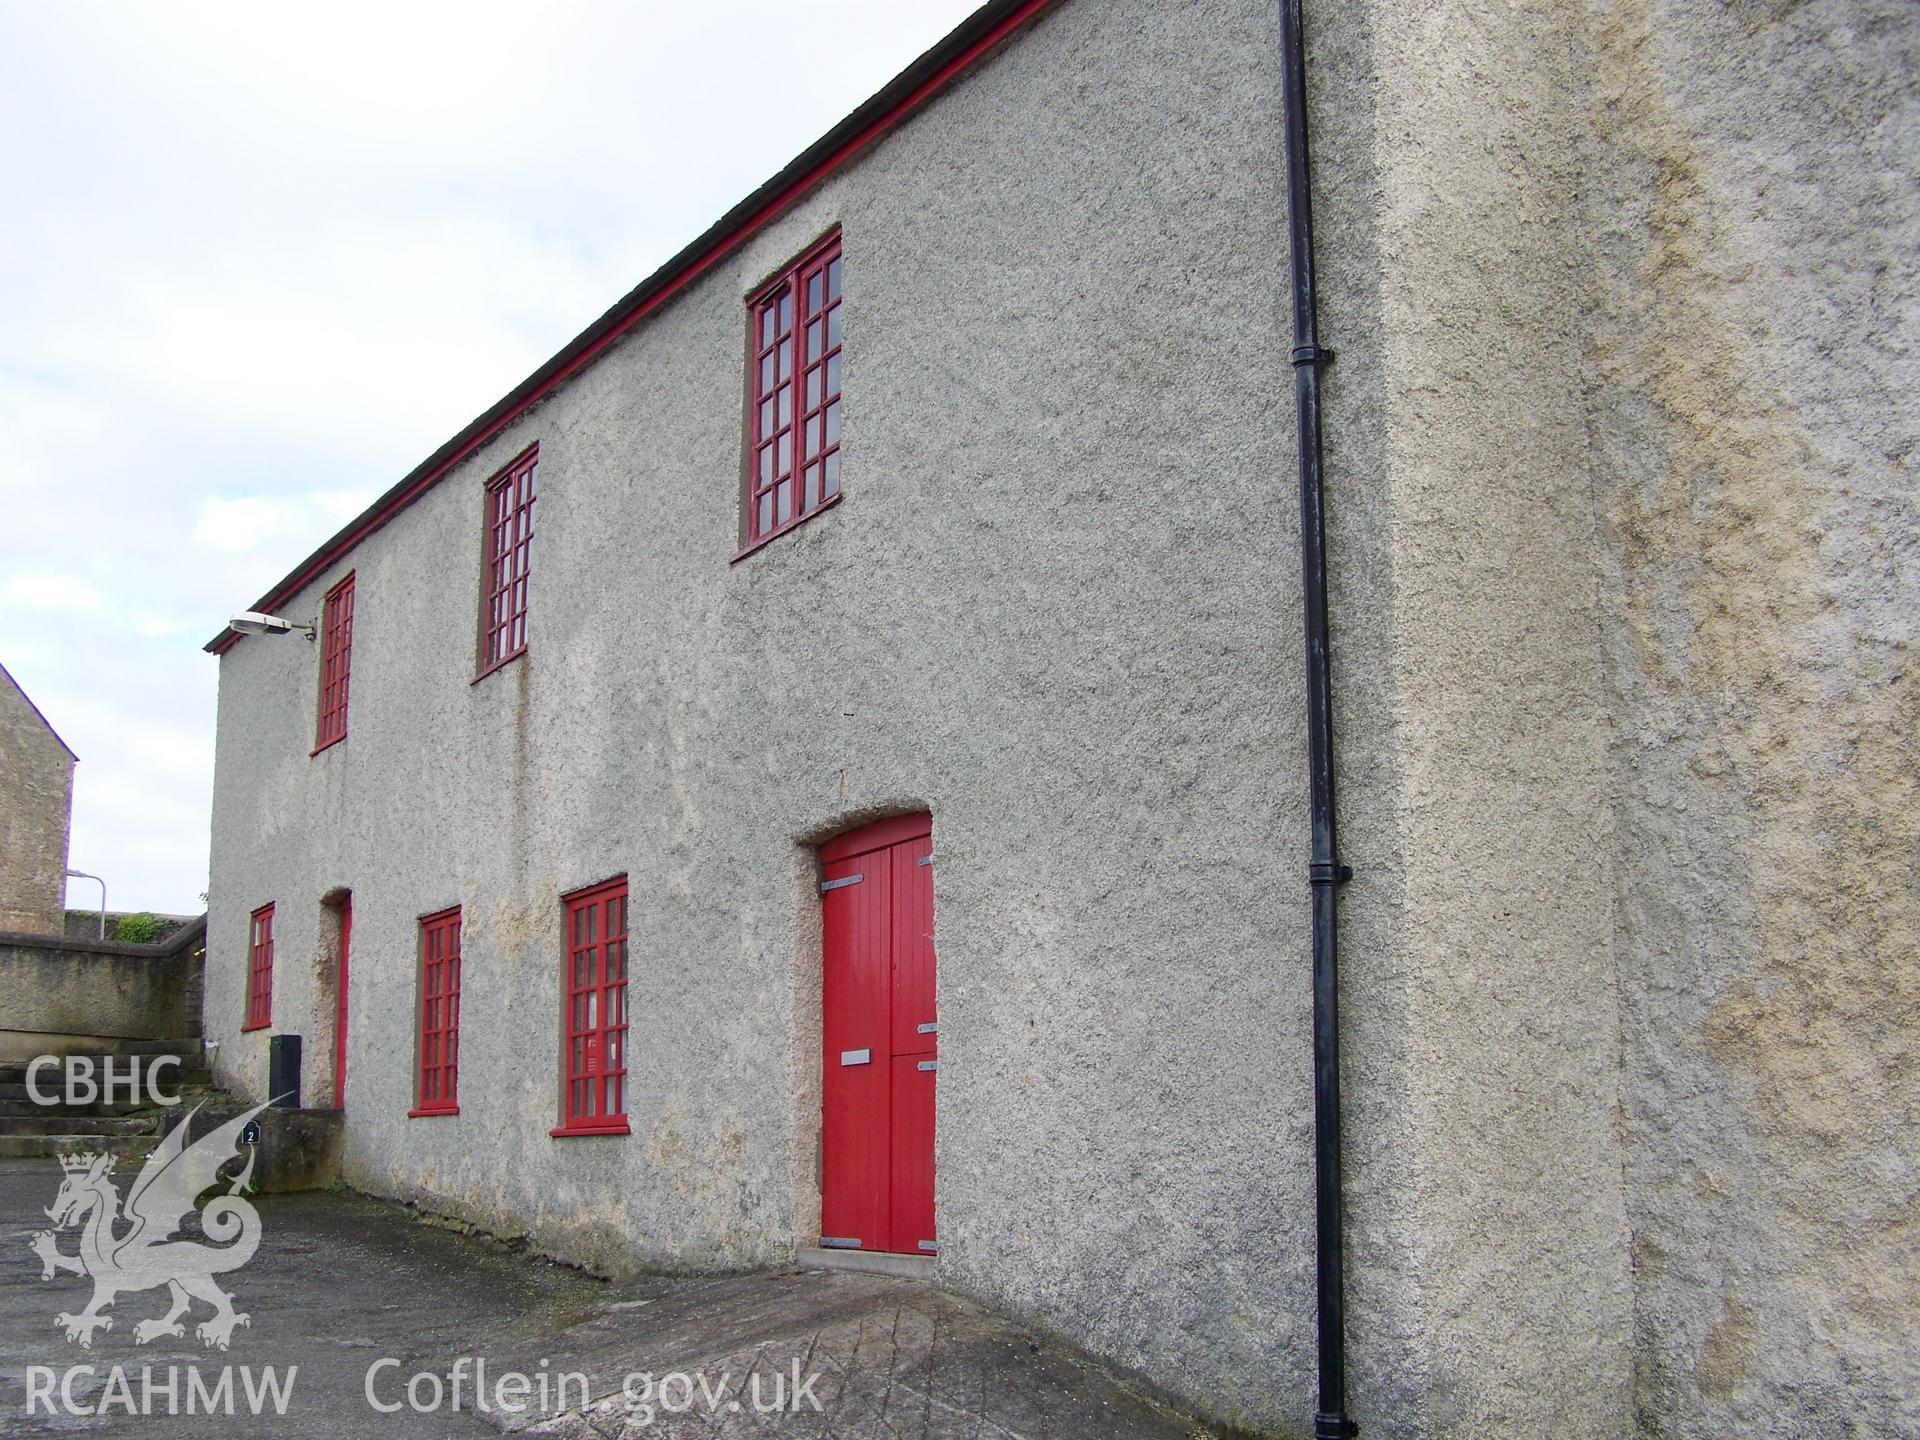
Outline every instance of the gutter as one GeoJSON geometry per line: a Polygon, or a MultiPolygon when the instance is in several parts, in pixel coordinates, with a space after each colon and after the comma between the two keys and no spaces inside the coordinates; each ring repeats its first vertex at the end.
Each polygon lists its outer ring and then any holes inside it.
{"type": "Polygon", "coordinates": [[[1346,1383],[1337,962],[1337,887],[1352,875],[1338,860],[1336,841],[1330,656],[1319,374],[1334,354],[1318,345],[1301,0],[1280,0],[1283,58],[1283,97],[1292,289],[1292,360],[1296,392],[1311,848],[1313,1031],[1314,1067],[1318,1399],[1314,1433],[1317,1440],[1342,1440],[1358,1432],[1346,1409],[1346,1383]]]}

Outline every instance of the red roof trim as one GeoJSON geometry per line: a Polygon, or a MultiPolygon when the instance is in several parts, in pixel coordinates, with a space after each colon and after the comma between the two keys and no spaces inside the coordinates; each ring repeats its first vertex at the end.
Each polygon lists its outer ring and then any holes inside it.
{"type": "MultiPolygon", "coordinates": [[[[923,108],[935,95],[1059,0],[990,0],[865,103],[649,277],[518,386],[449,441],[256,602],[251,608],[269,614],[571,377],[593,362],[601,353],[793,205],[802,196],[923,108]]],[[[220,655],[243,637],[226,628],[203,648],[220,655]]]]}

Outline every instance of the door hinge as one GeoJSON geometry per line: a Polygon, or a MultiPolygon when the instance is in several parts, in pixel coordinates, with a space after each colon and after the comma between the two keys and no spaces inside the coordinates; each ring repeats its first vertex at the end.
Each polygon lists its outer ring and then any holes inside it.
{"type": "Polygon", "coordinates": [[[917,1063],[919,1071],[933,1071],[937,1069],[937,1060],[923,1060],[917,1063]]]}
{"type": "Polygon", "coordinates": [[[938,1245],[935,1241],[927,1240],[922,1240],[917,1242],[918,1249],[923,1252],[932,1253],[937,1253],[938,1249],[938,1245]]]}
{"type": "Polygon", "coordinates": [[[920,867],[930,866],[934,863],[932,853],[919,858],[916,863],[920,867]]]}
{"type": "Polygon", "coordinates": [[[938,1026],[937,1022],[927,1022],[919,1024],[916,1028],[918,1034],[937,1034],[938,1030],[938,1026]]]}
{"type": "Polygon", "coordinates": [[[822,894],[830,891],[860,883],[864,878],[863,874],[853,874],[855,875],[821,883],[819,889],[822,894]]]}
{"type": "Polygon", "coordinates": [[[840,1063],[843,1067],[869,1064],[872,1058],[870,1048],[860,1048],[840,1051],[840,1063]]]}

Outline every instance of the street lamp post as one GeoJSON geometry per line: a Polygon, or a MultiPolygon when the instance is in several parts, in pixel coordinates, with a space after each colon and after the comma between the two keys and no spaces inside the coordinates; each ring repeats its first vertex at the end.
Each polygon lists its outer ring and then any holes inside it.
{"type": "Polygon", "coordinates": [[[82,878],[95,880],[100,886],[101,890],[99,921],[99,938],[104,940],[107,903],[106,883],[102,877],[72,869],[67,869],[64,874],[70,878],[82,878]]]}

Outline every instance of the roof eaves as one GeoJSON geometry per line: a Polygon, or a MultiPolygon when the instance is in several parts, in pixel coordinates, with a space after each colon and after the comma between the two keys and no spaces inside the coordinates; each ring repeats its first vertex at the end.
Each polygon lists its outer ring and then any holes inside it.
{"type": "MultiPolygon", "coordinates": [[[[250,608],[270,613],[435,484],[445,474],[539,402],[628,331],[819,184],[912,115],[1059,0],[989,0],[887,84],[627,294],[498,402],[483,412],[309,556],[250,608]]],[[[221,655],[242,637],[227,626],[202,648],[221,655]]]]}

